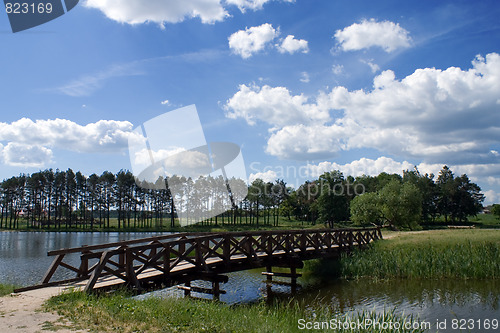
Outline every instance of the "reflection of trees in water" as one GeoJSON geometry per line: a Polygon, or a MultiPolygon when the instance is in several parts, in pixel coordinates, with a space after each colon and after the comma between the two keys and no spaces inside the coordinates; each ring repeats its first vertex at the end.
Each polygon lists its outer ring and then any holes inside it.
{"type": "Polygon", "coordinates": [[[328,284],[318,285],[306,285],[296,296],[297,300],[306,304],[317,303],[330,306],[341,311],[349,310],[357,306],[369,307],[384,303],[401,304],[406,302],[417,307],[427,307],[431,304],[437,304],[443,306],[473,307],[477,309],[486,308],[496,310],[500,309],[500,294],[495,290],[500,290],[500,281],[496,280],[395,280],[375,282],[370,280],[340,281],[328,284]]]}

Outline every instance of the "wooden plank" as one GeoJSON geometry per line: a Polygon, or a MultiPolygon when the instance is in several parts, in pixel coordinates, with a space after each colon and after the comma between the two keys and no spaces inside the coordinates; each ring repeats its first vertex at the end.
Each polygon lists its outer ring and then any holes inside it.
{"type": "Polygon", "coordinates": [[[62,261],[65,255],[66,254],[60,254],[54,259],[52,263],[42,280],[42,284],[50,283],[49,282],[50,280],[62,261]]]}

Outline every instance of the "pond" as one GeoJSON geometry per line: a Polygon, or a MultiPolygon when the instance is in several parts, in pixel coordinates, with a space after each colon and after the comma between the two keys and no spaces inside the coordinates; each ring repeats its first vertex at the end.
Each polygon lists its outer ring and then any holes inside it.
{"type": "MultiPolygon", "coordinates": [[[[475,319],[477,328],[478,319],[482,324],[487,320],[500,320],[500,281],[496,280],[396,280],[376,282],[370,280],[350,281],[336,281],[321,282],[307,275],[299,279],[300,288],[293,299],[301,305],[312,308],[328,306],[342,313],[370,310],[380,311],[395,309],[397,313],[413,314],[419,317],[419,321],[425,321],[435,325],[437,321],[443,323],[446,319],[447,329],[440,329],[439,332],[459,332],[451,327],[453,319],[475,319]]],[[[159,233],[126,233],[110,232],[106,233],[28,232],[0,232],[0,283],[12,283],[25,286],[39,283],[53,258],[47,257],[47,251],[64,248],[113,242],[124,240],[162,235],[159,233]]],[[[261,274],[262,269],[230,273],[228,282],[220,287],[228,292],[221,296],[221,301],[232,304],[256,302],[266,298],[268,292],[264,278],[261,274]]],[[[282,285],[272,285],[272,296],[288,300],[291,296],[289,287],[282,285]]],[[[141,297],[173,295],[182,295],[176,288],[170,288],[141,297]]],[[[194,282],[201,286],[204,282],[194,282]]],[[[77,254],[73,260],[79,260],[77,254]]],[[[474,328],[473,332],[480,331],[474,328]]]]}

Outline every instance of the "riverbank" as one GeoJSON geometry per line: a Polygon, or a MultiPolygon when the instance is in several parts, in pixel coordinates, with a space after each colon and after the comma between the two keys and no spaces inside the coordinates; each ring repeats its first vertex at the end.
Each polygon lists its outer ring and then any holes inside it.
{"type": "MultiPolygon", "coordinates": [[[[66,319],[55,313],[55,311],[41,311],[44,303],[52,297],[61,293],[63,289],[62,287],[53,287],[16,294],[7,294],[0,298],[0,332],[29,333],[47,331],[56,331],[59,333],[81,333],[88,332],[87,330],[77,329],[73,328],[71,323],[66,319]]],[[[10,290],[12,286],[2,286],[4,291],[10,290]]]]}
{"type": "MultiPolygon", "coordinates": [[[[45,305],[46,310],[57,311],[71,323],[71,327],[90,329],[95,331],[152,332],[168,332],[172,331],[197,332],[201,330],[241,332],[289,332],[300,331],[298,319],[303,319],[309,322],[342,318],[349,321],[356,321],[356,316],[342,317],[338,309],[330,309],[324,304],[308,301],[306,306],[298,306],[296,302],[283,301],[270,306],[263,303],[257,303],[238,305],[228,305],[220,303],[170,298],[152,298],[144,300],[133,299],[122,293],[111,296],[97,297],[78,293],[58,296],[45,305]]],[[[345,260],[359,260],[362,264],[374,257],[362,257],[371,251],[389,261],[382,268],[387,270],[396,262],[400,262],[403,257],[410,255],[415,261],[422,253],[423,249],[432,249],[435,253],[431,272],[438,272],[435,266],[450,264],[450,272],[456,271],[456,264],[460,265],[460,260],[475,257],[483,257],[485,262],[492,264],[500,262],[497,252],[480,252],[489,249],[497,251],[500,240],[500,231],[490,230],[449,230],[406,232],[394,232],[384,231],[385,240],[379,242],[367,251],[356,253],[351,257],[343,258],[343,265],[345,260]],[[464,249],[460,259],[451,260],[455,252],[445,250],[460,245],[464,249]]],[[[360,265],[365,270],[359,270],[357,274],[343,274],[346,279],[354,279],[376,281],[383,278],[388,283],[402,278],[408,281],[442,279],[438,273],[430,277],[419,277],[412,273],[405,276],[392,276],[378,277],[374,274],[366,274],[367,270],[373,272],[373,267],[360,265]]],[[[376,317],[381,321],[410,319],[417,323],[416,318],[407,318],[390,311],[384,311],[376,317]]],[[[309,276],[313,271],[307,262],[305,272],[309,276]]],[[[363,318],[375,316],[375,312],[361,314],[363,318]]],[[[332,280],[341,275],[324,275],[327,279],[332,280]]],[[[329,267],[325,261],[320,267],[329,267]]],[[[372,309],[363,305],[360,309],[372,309]]],[[[487,280],[495,281],[496,277],[487,280]]]]}
{"type": "MultiPolygon", "coordinates": [[[[269,305],[263,303],[230,306],[222,303],[190,299],[166,298],[157,298],[153,297],[142,300],[133,299],[123,292],[110,296],[100,297],[79,292],[60,295],[49,300],[46,304],[47,309],[54,310],[75,323],[77,328],[86,328],[92,331],[105,332],[119,331],[124,333],[133,332],[200,332],[204,331],[213,332],[301,332],[307,328],[315,328],[320,327],[320,331],[339,332],[346,332],[331,325],[341,323],[366,323],[367,318],[375,325],[392,322],[401,327],[406,323],[410,325],[418,325],[416,318],[394,314],[393,310],[388,310],[381,314],[374,312],[363,312],[348,316],[339,314],[327,308],[310,308],[304,309],[293,303],[280,303],[269,305]]],[[[390,329],[374,330],[373,326],[367,326],[355,332],[425,332],[421,329],[390,329]]]]}

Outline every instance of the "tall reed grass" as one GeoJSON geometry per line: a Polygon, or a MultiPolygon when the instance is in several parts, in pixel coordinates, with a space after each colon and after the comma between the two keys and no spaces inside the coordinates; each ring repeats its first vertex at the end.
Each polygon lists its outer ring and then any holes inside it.
{"type": "Polygon", "coordinates": [[[364,277],[370,277],[378,279],[404,278],[413,279],[444,279],[449,278],[472,279],[500,279],[500,231],[492,230],[443,230],[411,234],[392,239],[380,241],[372,245],[369,249],[356,251],[350,255],[343,255],[340,261],[334,262],[313,262],[306,265],[306,269],[312,274],[325,275],[324,271],[332,276],[349,279],[364,277]]]}

